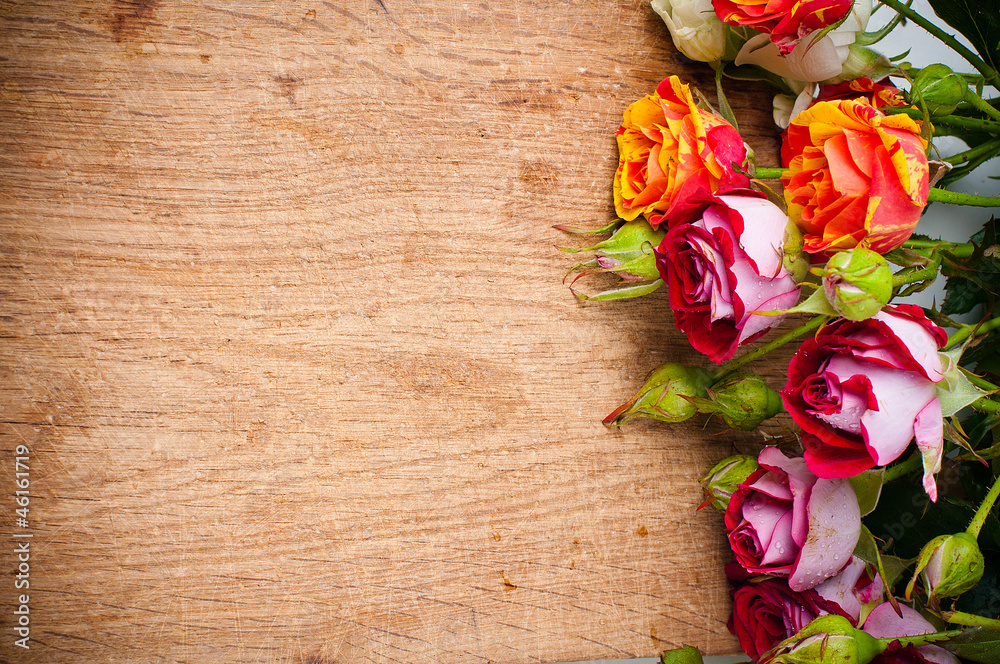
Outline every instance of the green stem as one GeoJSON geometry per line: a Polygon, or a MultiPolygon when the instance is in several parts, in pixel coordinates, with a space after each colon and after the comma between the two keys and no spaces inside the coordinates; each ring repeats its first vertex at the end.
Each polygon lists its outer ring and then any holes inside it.
{"type": "Polygon", "coordinates": [[[973,89],[969,88],[966,92],[965,100],[976,109],[993,118],[996,120],[1000,120],[1000,111],[994,107],[976,93],[973,89]]]}
{"type": "Polygon", "coordinates": [[[779,179],[783,173],[787,172],[788,169],[778,168],[756,168],[756,179],[779,179]]]}
{"type": "Polygon", "coordinates": [[[883,478],[883,482],[889,482],[899,478],[917,470],[922,467],[922,457],[917,455],[886,469],[883,478]]]}
{"type": "Polygon", "coordinates": [[[934,201],[957,205],[977,206],[984,207],[996,207],[1000,206],[1000,196],[989,197],[950,191],[938,188],[931,188],[928,193],[928,202],[934,201]]]}
{"type": "Polygon", "coordinates": [[[956,244],[937,240],[926,240],[912,239],[905,242],[903,246],[908,249],[918,252],[922,252],[926,250],[931,250],[944,249],[958,258],[969,258],[973,253],[976,247],[971,243],[956,244]]]}
{"type": "MultiPolygon", "coordinates": [[[[950,126],[973,131],[989,133],[1000,135],[1000,122],[996,122],[989,120],[985,120],[954,115],[941,117],[935,118],[934,123],[950,126]]],[[[924,115],[922,111],[918,109],[910,107],[897,107],[893,108],[885,109],[885,113],[890,115],[897,114],[904,114],[918,120],[924,120],[924,115]]]]}
{"type": "Polygon", "coordinates": [[[943,160],[953,165],[959,165],[971,162],[983,156],[992,156],[998,151],[1000,151],[1000,137],[984,143],[960,153],[950,156],[943,160]]]}
{"type": "Polygon", "coordinates": [[[947,350],[963,342],[967,339],[973,336],[981,336],[986,335],[1000,327],[1000,316],[975,325],[966,325],[951,335],[942,350],[947,350]]]}
{"type": "Polygon", "coordinates": [[[994,401],[986,397],[981,397],[971,404],[972,407],[983,412],[996,413],[1000,413],[1000,402],[994,401]]]}
{"type": "Polygon", "coordinates": [[[920,269],[907,272],[898,273],[893,275],[893,289],[908,284],[935,279],[941,262],[941,258],[938,254],[926,267],[920,269]]]}
{"type": "Polygon", "coordinates": [[[966,532],[977,538],[1000,493],[1000,476],[994,480],[993,486],[987,494],[968,527],[966,532]]]}
{"type": "Polygon", "coordinates": [[[908,19],[919,25],[931,34],[939,39],[966,60],[974,67],[983,74],[987,81],[996,87],[1000,87],[1000,77],[997,72],[974,53],[960,43],[952,36],[911,8],[896,0],[879,0],[879,2],[891,8],[908,19]]]}
{"type": "Polygon", "coordinates": [[[995,629],[1000,629],[1000,620],[985,617],[960,611],[955,611],[941,615],[948,623],[961,625],[969,627],[985,627],[995,629]]]}
{"type": "Polygon", "coordinates": [[[786,333],[770,342],[724,364],[716,372],[717,380],[721,380],[753,361],[808,332],[817,329],[827,320],[827,316],[817,316],[806,323],[786,333]]]}
{"type": "Polygon", "coordinates": [[[964,632],[966,630],[950,630],[940,632],[909,636],[903,636],[875,639],[884,648],[894,641],[899,641],[901,646],[913,645],[917,647],[945,641],[964,632]]]}
{"type": "Polygon", "coordinates": [[[996,392],[1000,387],[963,368],[962,370],[968,380],[975,386],[988,392],[996,392]]]}

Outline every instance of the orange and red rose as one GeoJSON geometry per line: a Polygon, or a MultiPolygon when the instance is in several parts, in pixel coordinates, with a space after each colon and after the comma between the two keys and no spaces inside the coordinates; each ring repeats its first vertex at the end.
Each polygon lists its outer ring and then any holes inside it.
{"type": "Polygon", "coordinates": [[[805,250],[812,254],[824,254],[855,247],[860,244],[883,254],[898,247],[909,238],[927,203],[929,175],[925,141],[920,135],[920,123],[904,115],[885,116],[864,99],[819,102],[794,117],[787,130],[782,147],[782,162],[788,170],[782,177],[789,216],[803,232],[805,250]]]}
{"type": "Polygon", "coordinates": [[[852,8],[853,0],[712,0],[717,15],[720,20],[730,25],[749,27],[761,32],[769,34],[772,42],[779,46],[783,54],[791,51],[802,38],[813,32],[838,23],[845,18],[852,8]]]}
{"type": "Polygon", "coordinates": [[[687,85],[682,83],[675,75],[659,83],[655,94],[646,96],[630,105],[625,111],[622,125],[617,132],[620,160],[614,181],[614,201],[618,215],[628,221],[643,215],[654,229],[663,221],[686,209],[688,199],[701,189],[716,192],[749,187],[749,178],[732,167],[736,165],[743,167],[747,159],[746,147],[739,133],[725,120],[697,106],[687,85]]]}

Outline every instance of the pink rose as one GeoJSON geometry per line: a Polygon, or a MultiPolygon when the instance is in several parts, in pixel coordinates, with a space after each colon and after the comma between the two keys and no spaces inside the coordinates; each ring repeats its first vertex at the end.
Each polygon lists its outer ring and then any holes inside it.
{"type": "MultiPolygon", "coordinates": [[[[898,615],[892,605],[887,602],[875,607],[864,622],[864,630],[876,638],[894,638],[932,633],[938,630],[915,610],[903,604],[898,604],[903,616],[898,615]]],[[[933,645],[926,645],[915,648],[925,662],[933,664],[958,664],[959,661],[955,655],[941,647],[933,645]]],[[[886,661],[893,661],[887,658],[886,661]]]]}
{"type": "Polygon", "coordinates": [[[801,458],[787,458],[775,447],[766,447],[758,457],[759,468],[733,494],[725,515],[725,525],[731,547],[739,564],[750,573],[788,577],[788,587],[798,592],[815,587],[839,572],[849,563],[860,534],[860,509],[853,489],[846,479],[820,479],[809,471],[801,458]]]}
{"type": "Polygon", "coordinates": [[[936,384],[943,379],[943,368],[937,352],[948,339],[944,331],[925,317],[921,309],[910,304],[885,308],[872,318],[857,322],[840,319],[824,327],[816,336],[803,342],[790,364],[787,383],[781,394],[786,410],[802,429],[806,464],[819,478],[849,477],[874,466],[883,466],[900,457],[914,438],[925,459],[924,488],[933,500],[937,498],[933,474],[939,467],[943,444],[943,420],[936,384]]]}
{"type": "Polygon", "coordinates": [[[787,217],[779,208],[757,192],[741,191],[719,196],[701,193],[701,204],[670,220],[668,232],[656,251],[657,264],[661,276],[667,284],[676,327],[684,333],[693,347],[718,363],[731,358],[739,346],[750,343],[780,322],[781,316],[760,315],[754,312],[789,309],[799,301],[799,288],[782,263],[787,217]]]}

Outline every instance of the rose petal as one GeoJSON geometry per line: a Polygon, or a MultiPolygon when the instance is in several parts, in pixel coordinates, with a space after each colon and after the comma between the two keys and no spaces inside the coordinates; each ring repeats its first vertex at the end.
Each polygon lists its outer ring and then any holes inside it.
{"type": "MultiPolygon", "coordinates": [[[[902,617],[898,616],[892,605],[887,602],[876,606],[866,619],[863,627],[865,631],[877,638],[891,639],[901,637],[932,633],[937,631],[932,624],[925,619],[915,610],[904,604],[898,604],[902,617]]],[[[938,646],[929,645],[919,647],[918,650],[925,660],[934,664],[959,664],[958,658],[948,651],[938,646]]]]}
{"type": "Polygon", "coordinates": [[[793,515],[791,511],[786,510],[782,516],[775,525],[760,564],[770,566],[788,565],[793,563],[798,553],[798,547],[792,538],[791,532],[793,515]]]}
{"type": "Polygon", "coordinates": [[[842,570],[848,562],[859,538],[861,529],[860,512],[855,492],[848,481],[843,479],[818,479],[812,489],[808,505],[808,523],[809,535],[800,552],[789,579],[789,588],[800,591],[813,587],[842,570]]]}
{"type": "Polygon", "coordinates": [[[886,324],[897,338],[899,346],[906,350],[923,371],[927,379],[937,383],[944,378],[942,363],[938,351],[943,342],[939,342],[923,323],[906,314],[906,309],[900,306],[898,312],[891,309],[884,309],[873,317],[886,324]]]}
{"type": "Polygon", "coordinates": [[[860,559],[852,556],[849,564],[839,573],[815,587],[815,591],[824,599],[838,604],[854,621],[858,620],[861,609],[861,602],[854,592],[857,584],[866,569],[866,563],[860,559]]]}
{"type": "Polygon", "coordinates": [[[935,479],[936,473],[940,471],[944,444],[943,437],[943,424],[942,411],[939,399],[935,396],[917,415],[914,422],[914,427],[916,443],[922,457],[923,471],[923,486],[931,501],[936,502],[937,496],[937,489],[935,479]]]}
{"type": "Polygon", "coordinates": [[[762,450],[758,457],[759,466],[770,469],[783,471],[788,477],[788,485],[793,497],[793,508],[792,537],[798,546],[802,546],[806,539],[809,527],[809,518],[807,508],[811,490],[817,479],[815,475],[809,471],[803,459],[799,458],[787,458],[777,447],[771,446],[762,450]]]}

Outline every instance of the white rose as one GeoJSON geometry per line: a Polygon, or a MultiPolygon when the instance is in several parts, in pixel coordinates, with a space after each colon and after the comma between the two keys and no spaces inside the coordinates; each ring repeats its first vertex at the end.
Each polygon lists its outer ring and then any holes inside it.
{"type": "Polygon", "coordinates": [[[721,60],[726,50],[727,26],[718,19],[711,0],[652,0],[650,4],[652,8],[662,19],[668,28],[675,46],[682,53],[693,60],[705,62],[716,62],[721,60]]]}
{"type": "Polygon", "coordinates": [[[774,97],[773,104],[773,118],[776,125],[782,129],[787,129],[791,121],[797,114],[811,105],[816,89],[815,83],[810,83],[796,96],[779,94],[774,97]]]}

